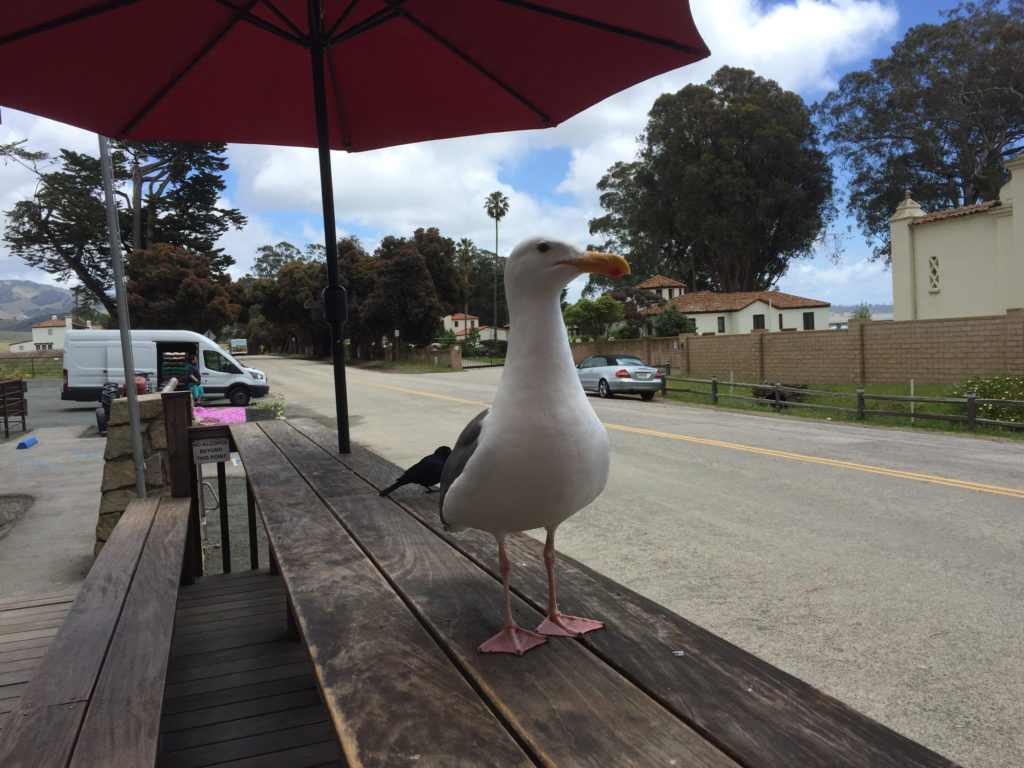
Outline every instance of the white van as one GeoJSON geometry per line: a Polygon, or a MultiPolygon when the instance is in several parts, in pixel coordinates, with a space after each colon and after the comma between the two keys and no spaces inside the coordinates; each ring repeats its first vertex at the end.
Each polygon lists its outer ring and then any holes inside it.
{"type": "MultiPolygon", "coordinates": [[[[269,384],[263,371],[245,367],[218,345],[203,335],[194,332],[174,330],[137,330],[130,333],[135,374],[146,378],[151,391],[161,391],[172,377],[178,380],[180,389],[184,389],[187,377],[186,368],[189,356],[197,354],[206,399],[225,397],[235,406],[244,406],[253,398],[261,397],[269,393],[269,384]]],[[[104,384],[110,382],[121,384],[125,382],[120,332],[111,330],[69,330],[66,334],[64,351],[62,400],[83,401],[99,401],[104,384]]]]}

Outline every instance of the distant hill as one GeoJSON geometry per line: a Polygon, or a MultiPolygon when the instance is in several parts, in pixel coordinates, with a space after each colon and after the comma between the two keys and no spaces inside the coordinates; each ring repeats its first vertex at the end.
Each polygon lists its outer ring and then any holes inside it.
{"type": "Polygon", "coordinates": [[[60,316],[70,311],[74,305],[71,292],[64,288],[23,280],[0,280],[0,328],[8,330],[23,330],[31,328],[32,323],[48,319],[55,314],[60,316]]]}

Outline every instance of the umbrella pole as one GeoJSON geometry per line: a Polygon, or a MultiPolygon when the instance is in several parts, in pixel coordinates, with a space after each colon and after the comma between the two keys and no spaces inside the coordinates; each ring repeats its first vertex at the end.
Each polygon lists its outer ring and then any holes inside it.
{"type": "Polygon", "coordinates": [[[328,284],[323,293],[325,316],[331,330],[331,346],[334,376],[339,454],[350,454],[350,442],[348,416],[343,326],[347,318],[347,303],[345,289],[340,286],[332,175],[323,60],[324,58],[321,0],[308,0],[310,36],[310,50],[314,91],[314,100],[327,264],[328,284]]]}
{"type": "Polygon", "coordinates": [[[116,206],[113,195],[113,172],[107,136],[98,135],[111,261],[113,272],[125,383],[136,485],[137,498],[146,498],[145,464],[135,379],[133,352],[130,337],[130,326],[116,206]]]}

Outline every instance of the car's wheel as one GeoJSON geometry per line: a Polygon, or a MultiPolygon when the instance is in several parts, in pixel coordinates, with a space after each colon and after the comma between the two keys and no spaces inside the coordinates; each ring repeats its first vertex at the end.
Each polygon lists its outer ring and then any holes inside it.
{"type": "Polygon", "coordinates": [[[609,388],[607,381],[601,378],[598,385],[598,393],[599,397],[604,398],[609,398],[613,396],[609,388]]]}
{"type": "Polygon", "coordinates": [[[643,401],[648,401],[654,398],[655,394],[654,392],[644,392],[640,394],[643,401]]]}
{"type": "Polygon", "coordinates": [[[229,391],[228,396],[228,400],[233,406],[240,407],[246,406],[250,400],[250,393],[248,389],[244,387],[237,387],[229,391]]]}

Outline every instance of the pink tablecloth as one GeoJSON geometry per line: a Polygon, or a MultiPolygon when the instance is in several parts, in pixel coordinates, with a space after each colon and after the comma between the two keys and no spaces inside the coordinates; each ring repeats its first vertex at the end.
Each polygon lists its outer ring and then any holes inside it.
{"type": "Polygon", "coordinates": [[[194,418],[197,423],[201,425],[241,423],[246,421],[246,413],[245,408],[235,407],[215,408],[196,406],[194,409],[194,418]]]}

